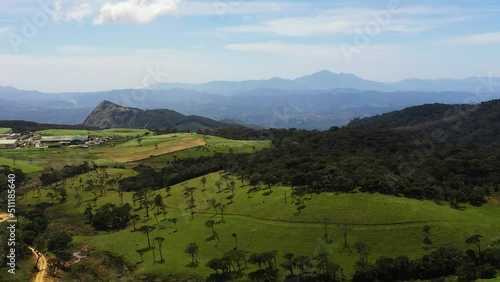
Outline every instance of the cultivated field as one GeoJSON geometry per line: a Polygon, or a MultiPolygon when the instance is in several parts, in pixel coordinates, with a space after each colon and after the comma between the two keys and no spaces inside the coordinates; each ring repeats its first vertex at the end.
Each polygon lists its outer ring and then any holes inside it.
{"type": "Polygon", "coordinates": [[[10,132],[11,130],[11,128],[1,128],[0,126],[0,134],[6,134],[10,132]]]}

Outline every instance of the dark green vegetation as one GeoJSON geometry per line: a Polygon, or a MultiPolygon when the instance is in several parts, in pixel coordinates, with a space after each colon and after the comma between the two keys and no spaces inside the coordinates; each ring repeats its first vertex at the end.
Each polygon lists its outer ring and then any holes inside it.
{"type": "Polygon", "coordinates": [[[423,136],[435,139],[439,142],[446,142],[462,146],[496,146],[500,145],[500,100],[493,100],[476,105],[454,105],[432,104],[412,107],[402,110],[367,118],[353,120],[348,126],[356,127],[363,126],[375,126],[389,128],[395,128],[413,132],[423,136]]]}
{"type": "Polygon", "coordinates": [[[162,129],[162,128],[175,129],[186,131],[194,131],[207,128],[228,127],[232,125],[207,118],[199,116],[186,116],[175,111],[162,109],[154,110],[142,110],[135,108],[131,108],[123,107],[108,101],[102,101],[84,121],[82,125],[100,128],[108,128],[112,127],[131,128],[162,129]]]}
{"type": "Polygon", "coordinates": [[[158,135],[148,132],[119,138],[111,145],[102,145],[82,151],[69,149],[59,153],[18,150],[1,152],[6,159],[19,152],[20,159],[35,155],[41,163],[76,157],[62,165],[31,173],[22,190],[23,198],[20,202],[23,242],[67,261],[75,249],[82,249],[86,257],[66,268],[51,259],[52,272],[62,274],[67,279],[94,281],[117,281],[114,277],[129,277],[135,281],[229,281],[281,281],[286,277],[300,277],[300,281],[389,281],[413,279],[433,279],[454,276],[462,281],[495,276],[498,268],[500,212],[498,203],[500,152],[497,147],[460,147],[405,131],[370,127],[334,128],[323,132],[289,129],[252,130],[239,128],[203,130],[199,134],[177,133],[158,135]],[[238,139],[268,140],[264,141],[237,141],[238,139]],[[181,146],[194,141],[195,146],[181,146]]]}
{"type": "Polygon", "coordinates": [[[46,124],[33,122],[29,121],[19,120],[0,120],[0,127],[5,128],[10,128],[12,132],[23,133],[31,131],[39,131],[49,129],[73,129],[88,130],[97,129],[92,127],[80,125],[70,125],[46,124]]]}

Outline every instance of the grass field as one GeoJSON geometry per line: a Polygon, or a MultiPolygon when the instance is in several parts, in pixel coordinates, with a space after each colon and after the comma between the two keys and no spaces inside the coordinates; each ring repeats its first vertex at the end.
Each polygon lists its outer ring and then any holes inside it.
{"type": "Polygon", "coordinates": [[[14,164],[14,160],[11,158],[0,157],[0,165],[7,165],[13,168],[21,169],[22,171],[26,173],[30,173],[39,171],[43,170],[43,166],[39,163],[41,162],[33,161],[30,164],[29,160],[22,160],[16,159],[14,164]]]}
{"type": "Polygon", "coordinates": [[[1,128],[0,126],[0,134],[6,134],[10,132],[11,132],[11,128],[1,128]]]}
{"type": "Polygon", "coordinates": [[[204,140],[201,136],[186,134],[177,134],[175,137],[172,133],[168,135],[158,135],[143,137],[142,136],[140,144],[137,139],[133,139],[112,148],[108,148],[101,153],[96,154],[101,158],[108,159],[118,162],[130,162],[142,160],[156,156],[159,156],[205,145],[206,144],[204,140]]]}
{"type": "MultiPolygon", "coordinates": [[[[237,233],[240,248],[250,253],[274,250],[279,250],[278,264],[282,261],[281,257],[285,252],[313,256],[319,252],[328,252],[332,261],[341,265],[348,273],[352,273],[353,265],[359,256],[353,251],[344,250],[339,224],[352,224],[352,231],[348,237],[349,245],[362,240],[372,248],[370,258],[371,262],[381,255],[391,256],[406,255],[413,259],[426,253],[421,242],[423,238],[422,227],[429,224],[432,228],[430,237],[434,244],[430,249],[442,246],[455,246],[466,249],[465,239],[478,232],[483,235],[482,241],[484,245],[500,233],[500,205],[490,202],[480,208],[468,206],[462,211],[428,201],[422,201],[385,195],[360,193],[346,194],[323,193],[305,201],[306,207],[299,215],[288,197],[285,204],[285,193],[291,190],[287,187],[273,187],[271,194],[265,189],[248,194],[249,186],[243,186],[237,181],[233,203],[226,198],[232,193],[226,189],[219,193],[213,183],[220,178],[219,172],[206,175],[208,181],[204,190],[199,177],[188,181],[185,185],[197,187],[194,197],[196,201],[195,215],[192,219],[186,203],[187,199],[181,184],[173,186],[171,196],[167,198],[164,190],[156,191],[163,196],[168,211],[167,218],[178,218],[178,232],[174,232],[173,224],[164,220],[163,214],[158,216],[159,223],[152,217],[146,222],[137,223],[138,227],[146,224],[156,226],[155,230],[150,234],[151,238],[158,236],[164,237],[163,251],[166,262],[153,264],[151,252],[146,253],[144,263],[136,264],[141,260],[136,250],[147,246],[146,236],[139,232],[134,232],[131,226],[125,230],[111,233],[103,232],[96,236],[89,227],[82,223],[84,205],[78,206],[70,188],[67,203],[55,205],[47,210],[53,221],[52,226],[56,229],[66,228],[75,235],[75,248],[79,244],[88,244],[101,251],[109,251],[123,256],[128,263],[137,265],[136,274],[152,272],[182,274],[188,273],[206,277],[213,271],[204,265],[211,258],[222,255],[234,247],[236,243],[230,234],[237,233]],[[200,247],[198,258],[199,266],[195,268],[187,267],[190,257],[182,251],[189,242],[196,242],[200,247]],[[224,224],[219,215],[215,216],[213,208],[205,201],[212,198],[226,205],[224,224]],[[209,239],[211,232],[203,223],[210,218],[217,222],[215,228],[222,240],[219,244],[209,239]],[[327,226],[329,235],[333,240],[332,245],[323,241],[325,217],[333,222],[327,226]]],[[[105,197],[98,199],[97,207],[109,201],[119,205],[120,199],[116,191],[108,191],[105,197]]],[[[125,176],[134,172],[114,169],[109,174],[121,173],[125,176]]],[[[124,201],[131,203],[132,193],[125,193],[124,201]]],[[[25,203],[34,203],[38,200],[28,195],[25,203]]],[[[145,210],[136,210],[143,219],[145,210]]],[[[44,193],[40,200],[50,202],[44,193]]],[[[87,194],[85,199],[90,199],[91,195],[87,194]]]]}

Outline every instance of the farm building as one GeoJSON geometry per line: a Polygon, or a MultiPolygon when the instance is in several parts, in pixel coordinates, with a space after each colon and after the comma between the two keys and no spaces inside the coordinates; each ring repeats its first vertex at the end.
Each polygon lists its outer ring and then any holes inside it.
{"type": "Polygon", "coordinates": [[[49,145],[53,144],[66,145],[73,145],[84,144],[88,141],[89,137],[88,135],[77,135],[75,136],[43,136],[41,137],[41,141],[42,145],[49,145]]]}
{"type": "Polygon", "coordinates": [[[16,139],[11,139],[9,140],[0,140],[0,149],[14,149],[20,145],[18,140],[16,139]]]}

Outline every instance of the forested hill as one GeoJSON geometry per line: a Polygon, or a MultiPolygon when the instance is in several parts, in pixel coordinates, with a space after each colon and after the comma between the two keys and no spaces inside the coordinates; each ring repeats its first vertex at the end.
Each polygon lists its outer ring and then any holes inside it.
{"type": "Polygon", "coordinates": [[[478,105],[457,105],[431,104],[411,107],[401,110],[366,118],[353,120],[346,126],[351,127],[375,127],[394,128],[413,132],[430,137],[438,135],[446,136],[443,141],[462,146],[475,145],[496,146],[500,145],[500,100],[492,100],[478,105]]]}
{"type": "Polygon", "coordinates": [[[91,126],[99,128],[135,128],[158,129],[172,129],[196,131],[201,129],[212,128],[231,127],[236,125],[217,121],[207,118],[193,115],[187,116],[172,110],[163,109],[149,110],[143,110],[135,108],[123,107],[108,101],[102,101],[83,122],[83,126],[91,126]]]}
{"type": "Polygon", "coordinates": [[[37,131],[51,129],[63,129],[84,130],[92,130],[97,129],[90,126],[76,125],[54,124],[50,124],[38,123],[30,121],[18,120],[0,120],[0,128],[11,128],[12,132],[19,133],[24,133],[30,131],[37,131]]]}

